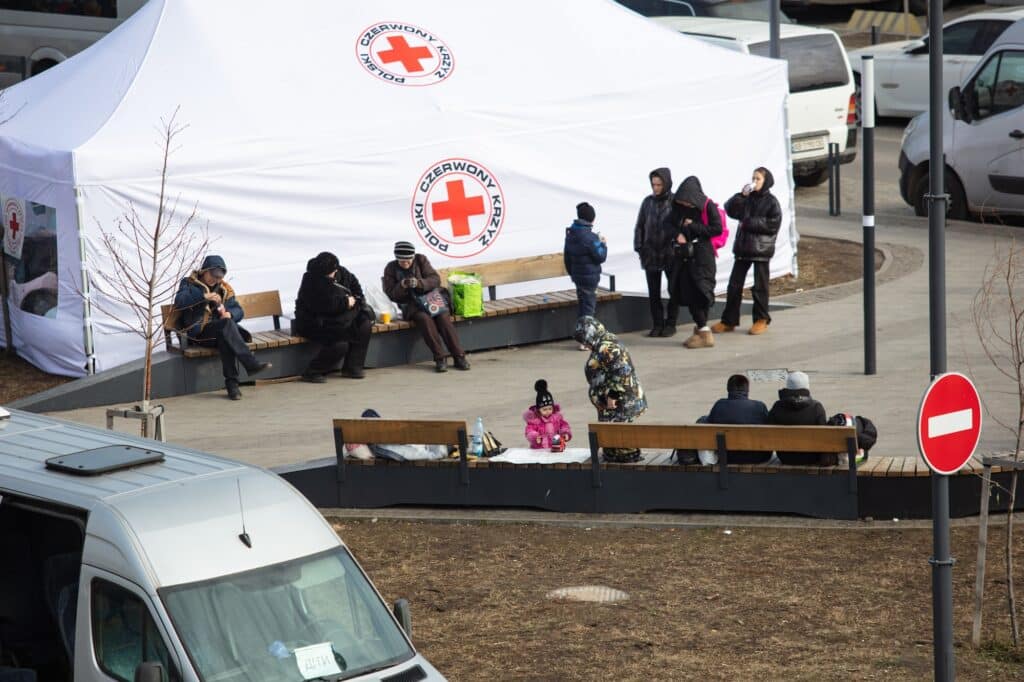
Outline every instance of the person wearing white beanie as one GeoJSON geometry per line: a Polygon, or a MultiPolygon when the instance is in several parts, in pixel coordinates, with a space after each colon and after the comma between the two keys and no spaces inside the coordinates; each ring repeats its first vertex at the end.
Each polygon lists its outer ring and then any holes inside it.
{"type": "MultiPolygon", "coordinates": [[[[788,374],[785,388],[779,390],[779,397],[768,413],[768,424],[796,426],[826,425],[828,420],[825,409],[821,403],[811,397],[809,376],[801,371],[793,371],[788,374]]],[[[837,461],[837,453],[776,452],[780,460],[784,465],[835,465],[837,461]]]]}

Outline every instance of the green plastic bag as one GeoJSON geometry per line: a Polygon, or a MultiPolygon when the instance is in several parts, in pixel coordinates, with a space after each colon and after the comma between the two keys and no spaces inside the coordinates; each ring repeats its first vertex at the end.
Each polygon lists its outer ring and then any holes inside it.
{"type": "Polygon", "coordinates": [[[483,304],[482,281],[480,277],[474,273],[451,272],[448,277],[448,285],[451,295],[455,315],[466,318],[483,317],[483,304]]]}

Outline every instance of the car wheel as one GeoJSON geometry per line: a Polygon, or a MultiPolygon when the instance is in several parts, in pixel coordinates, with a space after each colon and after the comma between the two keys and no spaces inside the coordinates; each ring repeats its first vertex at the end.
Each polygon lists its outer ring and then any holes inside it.
{"type": "MultiPolygon", "coordinates": [[[[967,220],[969,216],[965,192],[959,179],[947,167],[944,177],[945,190],[949,197],[947,209],[947,218],[957,220],[967,220]]],[[[915,184],[912,193],[913,204],[916,216],[928,216],[928,201],[926,197],[929,190],[930,173],[925,173],[915,184]]]]}
{"type": "Polygon", "coordinates": [[[824,183],[828,176],[827,168],[808,174],[802,175],[794,175],[794,180],[796,185],[802,187],[814,187],[824,183]]]}

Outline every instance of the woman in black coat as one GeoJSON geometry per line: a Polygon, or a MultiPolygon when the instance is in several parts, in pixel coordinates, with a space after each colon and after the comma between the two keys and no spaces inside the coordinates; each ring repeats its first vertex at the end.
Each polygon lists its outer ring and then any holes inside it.
{"type": "Polygon", "coordinates": [[[364,378],[364,365],[375,313],[365,303],[363,292],[357,278],[339,264],[338,258],[332,253],[322,252],[308,262],[297,296],[294,327],[297,333],[321,346],[300,378],[313,383],[323,383],[327,372],[332,371],[344,357],[342,376],[359,379],[364,378]]]}
{"type": "Polygon", "coordinates": [[[704,194],[699,179],[693,175],[685,179],[675,193],[671,222],[677,233],[675,241],[676,261],[672,276],[672,283],[679,303],[687,306],[695,325],[694,333],[682,343],[687,348],[709,348],[714,346],[713,334],[707,324],[708,314],[713,303],[716,278],[715,254],[710,239],[723,233],[718,206],[704,194]]]}
{"type": "Polygon", "coordinates": [[[775,182],[771,173],[766,167],[759,167],[753,173],[751,183],[725,203],[726,214],[738,221],[738,229],[734,242],[733,251],[735,258],[728,287],[727,302],[720,322],[711,327],[715,333],[732,332],[739,323],[742,292],[747,273],[753,264],[754,270],[754,283],[751,290],[753,298],[753,324],[749,331],[751,335],[763,334],[771,320],[768,310],[769,298],[770,260],[774,254],[776,238],[782,222],[781,208],[777,198],[769,191],[775,182]]]}

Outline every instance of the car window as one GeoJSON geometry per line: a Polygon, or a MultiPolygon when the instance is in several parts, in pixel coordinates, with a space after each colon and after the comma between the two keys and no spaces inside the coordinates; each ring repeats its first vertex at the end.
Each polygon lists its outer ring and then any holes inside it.
{"type": "MultiPolygon", "coordinates": [[[[841,46],[832,34],[814,34],[780,39],[780,56],[788,61],[790,92],[794,93],[828,88],[846,85],[849,81],[849,75],[841,46]]],[[[751,54],[768,57],[770,50],[769,42],[761,42],[749,45],[751,54]]]]}
{"type": "Polygon", "coordinates": [[[1024,105],[1024,52],[1006,51],[1002,56],[993,90],[992,113],[996,114],[1012,110],[1024,105]]]}
{"type": "Polygon", "coordinates": [[[1005,51],[994,54],[977,73],[972,82],[967,86],[965,94],[966,106],[974,121],[1021,107],[1024,103],[1024,51],[1005,51]]]}
{"type": "Polygon", "coordinates": [[[163,682],[178,682],[180,678],[169,657],[167,649],[146,605],[137,596],[125,589],[104,580],[94,580],[92,584],[92,621],[93,643],[96,660],[103,672],[115,679],[127,682],[134,680],[135,669],[141,662],[157,662],[162,664],[164,669],[163,682]]]}
{"type": "Polygon", "coordinates": [[[1010,26],[1012,22],[1000,20],[989,20],[984,22],[977,35],[975,47],[973,54],[982,55],[989,49],[997,38],[1010,26]]]}
{"type": "MultiPolygon", "coordinates": [[[[616,0],[621,4],[644,16],[652,17],[663,16],[701,16],[761,21],[768,21],[770,13],[770,0],[616,0]]],[[[791,19],[784,13],[780,12],[780,23],[792,23],[791,19]]]]}
{"type": "Polygon", "coordinates": [[[943,28],[943,54],[948,55],[981,55],[986,50],[976,51],[976,38],[985,21],[965,21],[943,28]]]}

